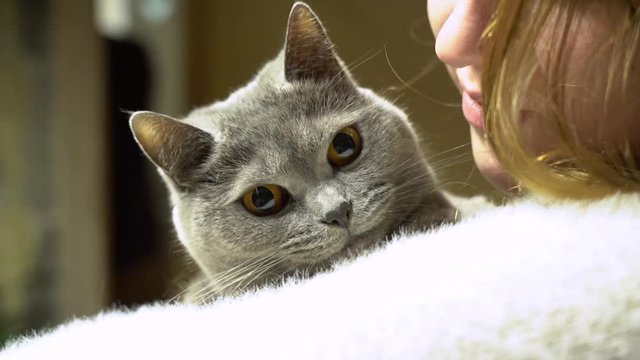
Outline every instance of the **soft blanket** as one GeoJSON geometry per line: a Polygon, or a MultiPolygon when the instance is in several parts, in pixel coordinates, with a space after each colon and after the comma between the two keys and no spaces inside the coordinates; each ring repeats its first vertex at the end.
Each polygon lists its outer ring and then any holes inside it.
{"type": "Polygon", "coordinates": [[[0,352],[0,360],[51,358],[69,359],[166,358],[205,359],[629,359],[640,359],[640,195],[618,195],[600,201],[546,204],[523,202],[482,211],[456,224],[421,233],[402,235],[383,248],[308,280],[291,280],[277,288],[268,288],[205,306],[160,303],[131,310],[111,310],[90,319],[77,319],[51,330],[20,339],[0,352]]]}

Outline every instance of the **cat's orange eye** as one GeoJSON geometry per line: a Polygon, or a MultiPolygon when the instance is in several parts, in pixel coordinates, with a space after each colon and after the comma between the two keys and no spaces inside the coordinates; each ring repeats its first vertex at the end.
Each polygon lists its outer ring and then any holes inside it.
{"type": "Polygon", "coordinates": [[[362,140],[360,134],[355,127],[350,126],[339,130],[333,139],[328,150],[327,157],[330,164],[335,167],[340,167],[348,165],[358,157],[362,149],[362,140]]]}
{"type": "Polygon", "coordinates": [[[243,205],[247,211],[256,216],[266,216],[275,214],[284,208],[288,201],[288,194],[286,190],[280,186],[272,184],[258,186],[245,193],[242,198],[243,205]]]}

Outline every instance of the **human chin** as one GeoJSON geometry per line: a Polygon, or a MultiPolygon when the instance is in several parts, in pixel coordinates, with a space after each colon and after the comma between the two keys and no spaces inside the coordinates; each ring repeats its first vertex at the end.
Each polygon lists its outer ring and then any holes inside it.
{"type": "Polygon", "coordinates": [[[484,137],[484,133],[480,130],[473,126],[470,126],[470,131],[473,157],[477,168],[483,176],[491,185],[505,193],[510,195],[515,194],[517,187],[517,183],[503,167],[497,158],[493,149],[484,137]]]}
{"type": "MultiPolygon", "coordinates": [[[[485,179],[494,187],[507,194],[514,194],[517,188],[517,184],[499,162],[491,146],[484,137],[484,129],[474,125],[469,121],[472,150],[473,155],[476,166],[485,179]]],[[[446,69],[458,90],[462,92],[459,79],[455,68],[447,65],[446,69]]]]}

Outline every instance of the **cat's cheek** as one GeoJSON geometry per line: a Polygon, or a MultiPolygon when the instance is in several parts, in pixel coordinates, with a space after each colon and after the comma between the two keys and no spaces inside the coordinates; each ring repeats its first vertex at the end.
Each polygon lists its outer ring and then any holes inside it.
{"type": "Polygon", "coordinates": [[[357,236],[385,227],[385,223],[389,216],[384,216],[390,211],[392,200],[391,202],[390,196],[372,196],[372,197],[360,199],[354,201],[354,208],[352,217],[352,221],[350,229],[352,235],[357,236]]]}
{"type": "Polygon", "coordinates": [[[177,203],[172,207],[172,219],[177,236],[179,241],[186,247],[190,246],[198,231],[198,227],[194,220],[194,215],[192,210],[197,207],[190,202],[183,200],[183,202],[177,203]]]}

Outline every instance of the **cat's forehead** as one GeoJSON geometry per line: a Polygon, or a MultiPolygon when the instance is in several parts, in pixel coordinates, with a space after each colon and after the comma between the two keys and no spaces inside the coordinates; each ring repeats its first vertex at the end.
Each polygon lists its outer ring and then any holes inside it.
{"type": "Polygon", "coordinates": [[[219,147],[254,147],[266,150],[279,147],[300,148],[325,136],[327,132],[332,133],[340,128],[356,121],[359,115],[366,109],[368,102],[356,92],[338,91],[331,87],[314,84],[303,84],[291,87],[260,89],[244,94],[231,104],[227,101],[220,106],[215,105],[195,112],[190,117],[189,122],[212,133],[219,147]]]}
{"type": "Polygon", "coordinates": [[[260,96],[253,99],[252,106],[240,106],[239,117],[233,119],[240,124],[244,123],[249,126],[254,126],[275,131],[283,130],[283,127],[301,130],[311,126],[320,129],[338,124],[362,110],[366,105],[360,95],[354,91],[340,91],[327,85],[319,85],[310,83],[293,86],[289,86],[266,92],[260,96]]]}
{"type": "Polygon", "coordinates": [[[220,123],[225,140],[219,145],[226,148],[252,150],[256,161],[262,161],[266,168],[281,168],[285,164],[299,164],[305,159],[310,160],[327,146],[326,141],[341,128],[358,121],[363,108],[353,105],[360,101],[355,98],[340,97],[335,94],[317,92],[307,93],[303,96],[299,91],[286,90],[258,99],[255,106],[243,108],[225,113],[220,123]]]}

